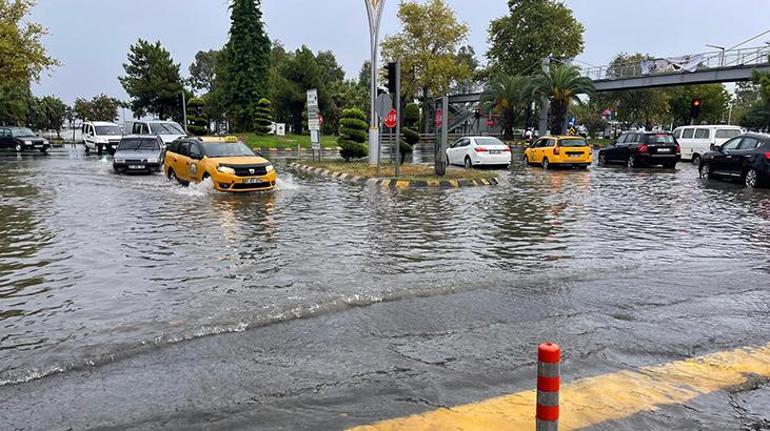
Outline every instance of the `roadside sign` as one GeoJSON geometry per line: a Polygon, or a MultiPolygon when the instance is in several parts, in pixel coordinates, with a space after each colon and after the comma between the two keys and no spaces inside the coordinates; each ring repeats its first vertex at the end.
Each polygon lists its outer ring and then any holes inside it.
{"type": "Polygon", "coordinates": [[[307,91],[308,126],[310,131],[312,150],[319,152],[319,161],[320,159],[320,153],[321,149],[320,138],[320,133],[322,122],[323,121],[319,110],[318,97],[318,93],[317,89],[312,89],[307,91]]]}
{"type": "Polygon", "coordinates": [[[386,94],[382,94],[377,97],[375,104],[375,110],[379,117],[384,120],[384,119],[393,108],[392,100],[390,96],[386,94]]]}
{"type": "Polygon", "coordinates": [[[436,128],[438,128],[442,127],[443,123],[443,110],[438,108],[435,112],[434,124],[436,128]]]}
{"type": "Polygon", "coordinates": [[[386,115],[384,119],[384,123],[387,128],[395,128],[397,124],[397,112],[395,108],[392,108],[390,112],[386,115]]]}
{"type": "Polygon", "coordinates": [[[314,107],[318,108],[318,96],[317,89],[312,89],[307,91],[307,100],[308,108],[314,107]]]}
{"type": "Polygon", "coordinates": [[[309,119],[308,122],[308,129],[312,131],[316,130],[320,130],[321,125],[321,121],[318,119],[314,119],[316,120],[309,119]]]}

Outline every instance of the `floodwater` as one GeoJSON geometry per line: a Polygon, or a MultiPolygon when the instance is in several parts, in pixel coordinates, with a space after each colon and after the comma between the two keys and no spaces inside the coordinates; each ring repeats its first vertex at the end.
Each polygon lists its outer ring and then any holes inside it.
{"type": "Polygon", "coordinates": [[[770,190],[750,191],[737,184],[701,181],[693,167],[683,163],[677,170],[595,167],[588,171],[545,171],[518,163],[503,173],[500,187],[397,192],[291,173],[285,161],[276,160],[281,180],[276,192],[235,196],[217,193],[205,184],[182,189],[161,176],[118,176],[112,172],[111,161],[70,149],[52,152],[49,156],[0,153],[0,386],[14,385],[51,375],[96,366],[146,351],[215,334],[226,333],[400,299],[437,296],[503,285],[522,290],[522,296],[535,287],[623,272],[678,272],[682,279],[726,270],[756,274],[757,282],[766,286],[770,260],[770,190]]]}

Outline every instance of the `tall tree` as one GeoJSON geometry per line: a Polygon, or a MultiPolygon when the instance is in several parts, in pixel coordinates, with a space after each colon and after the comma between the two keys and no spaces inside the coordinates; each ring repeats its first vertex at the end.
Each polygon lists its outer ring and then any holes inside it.
{"type": "Polygon", "coordinates": [[[498,73],[487,83],[482,100],[482,106],[484,106],[486,111],[496,114],[500,119],[501,126],[504,134],[504,139],[509,140],[514,140],[513,129],[517,122],[523,120],[525,112],[529,103],[532,99],[527,93],[530,78],[521,76],[515,76],[504,73],[498,73]]]}
{"type": "Polygon", "coordinates": [[[76,99],[73,109],[75,117],[84,121],[98,121],[115,122],[118,116],[118,110],[122,103],[114,98],[109,97],[103,94],[101,94],[89,100],[81,98],[76,99]]]}
{"type": "Polygon", "coordinates": [[[595,90],[593,83],[590,79],[581,75],[578,69],[573,66],[564,64],[552,66],[548,74],[541,71],[528,82],[528,93],[535,97],[548,97],[551,103],[550,127],[551,131],[558,131],[563,135],[566,131],[566,117],[570,104],[574,103],[583,104],[580,96],[585,95],[592,96],[595,90]]]}
{"type": "Polygon", "coordinates": [[[67,112],[68,106],[60,99],[53,96],[46,96],[41,98],[34,98],[30,106],[29,124],[34,128],[40,130],[55,130],[60,139],[60,134],[67,112]]]}
{"type": "Polygon", "coordinates": [[[253,127],[253,123],[259,100],[268,95],[268,83],[271,55],[271,43],[265,31],[262,16],[260,0],[233,0],[231,6],[231,21],[230,38],[223,50],[221,71],[218,75],[222,88],[223,106],[227,106],[227,115],[233,131],[250,131],[253,127]]]}
{"type": "Polygon", "coordinates": [[[329,93],[323,80],[322,71],[317,62],[314,54],[307,46],[303,46],[291,54],[287,54],[273,74],[272,100],[276,115],[279,120],[291,124],[294,133],[301,133],[303,129],[303,115],[306,105],[306,90],[315,88],[319,90],[319,109],[323,112],[328,108],[329,93]]]}
{"type": "Polygon", "coordinates": [[[472,72],[468,64],[459,60],[458,53],[460,46],[467,38],[469,31],[468,25],[459,22],[453,10],[442,0],[429,0],[423,5],[411,0],[400,4],[398,15],[403,27],[400,33],[386,38],[382,43],[382,54],[385,61],[401,60],[402,66],[402,77],[401,90],[405,99],[414,99],[418,97],[430,97],[446,94],[453,85],[470,77],[472,72]]]}
{"type": "Polygon", "coordinates": [[[181,111],[183,86],[180,74],[180,65],[174,63],[170,53],[164,49],[159,41],[153,44],[144,40],[139,39],[136,45],[131,46],[128,56],[128,63],[123,65],[126,75],[118,78],[125,90],[131,98],[130,105],[135,116],[140,117],[150,114],[156,114],[162,121],[172,117],[179,119],[181,111]]]}
{"type": "Polygon", "coordinates": [[[770,130],[770,73],[762,73],[755,71],[753,74],[753,82],[758,88],[761,98],[758,102],[754,104],[751,110],[751,119],[754,124],[753,127],[758,129],[763,127],[770,130]],[[764,122],[764,126],[758,126],[758,125],[764,122]]]}
{"type": "Polygon", "coordinates": [[[723,84],[706,84],[704,85],[698,85],[674,87],[668,91],[669,98],[668,102],[669,106],[669,111],[673,119],[675,125],[678,126],[690,124],[690,117],[692,102],[696,97],[703,101],[699,118],[697,120],[698,124],[704,122],[708,124],[719,124],[727,120],[726,115],[730,99],[729,94],[723,84]]]}
{"type": "MultiPolygon", "coordinates": [[[[616,113],[616,119],[627,123],[644,125],[647,129],[651,129],[654,125],[670,121],[668,100],[670,93],[663,89],[639,89],[605,93],[596,96],[596,101],[606,109],[610,109],[616,113]]],[[[613,60],[607,72],[608,76],[618,77],[627,76],[641,76],[641,61],[651,59],[649,55],[639,53],[631,55],[624,53],[620,53],[613,60]]]]}
{"type": "Polygon", "coordinates": [[[42,37],[47,34],[46,28],[39,24],[26,21],[25,17],[29,14],[30,9],[37,3],[33,0],[0,0],[0,78],[0,84],[7,88],[23,85],[31,81],[38,81],[42,72],[59,64],[59,62],[48,55],[46,50],[41,41],[42,37]]]}
{"type": "Polygon", "coordinates": [[[205,93],[211,92],[214,85],[216,74],[216,65],[220,55],[220,51],[216,50],[210,50],[208,51],[200,51],[196,54],[194,62],[189,67],[189,72],[190,76],[189,81],[191,87],[195,90],[202,91],[205,93]]]}
{"type": "Polygon", "coordinates": [[[585,29],[574,17],[571,10],[559,0],[508,0],[509,14],[492,21],[489,30],[489,38],[490,48],[487,54],[491,66],[509,74],[529,74],[538,68],[543,58],[550,56],[562,59],[573,58],[582,53],[584,46],[583,34],[585,29]]]}

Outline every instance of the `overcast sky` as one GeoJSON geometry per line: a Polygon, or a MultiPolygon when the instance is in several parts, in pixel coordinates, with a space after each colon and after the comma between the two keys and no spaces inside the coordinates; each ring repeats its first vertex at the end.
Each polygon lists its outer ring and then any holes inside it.
{"type": "MultiPolygon", "coordinates": [[[[128,49],[137,39],[160,40],[182,67],[182,74],[187,76],[187,68],[198,50],[219,49],[226,41],[229,28],[228,0],[39,0],[32,17],[49,28],[50,33],[45,42],[49,52],[63,63],[32,90],[39,95],[55,94],[70,103],[77,97],[90,97],[103,93],[123,99],[127,98],[117,79],[122,72],[128,49]]],[[[705,44],[733,46],[770,28],[770,0],[567,0],[575,15],[586,27],[586,50],[578,60],[595,65],[607,64],[617,52],[643,52],[662,57],[707,51],[705,44]]],[[[368,26],[362,0],[262,0],[264,16],[270,38],[282,41],[287,48],[293,49],[304,44],[314,50],[333,50],[349,77],[356,76],[363,61],[368,58],[368,26]]],[[[490,20],[505,14],[508,3],[504,0],[447,0],[462,21],[471,26],[470,43],[482,59],[487,49],[487,31],[490,20]]],[[[387,0],[383,22],[384,34],[393,34],[399,30],[396,0],[387,0]]],[[[758,46],[770,41],[769,35],[746,46],[758,46]]]]}

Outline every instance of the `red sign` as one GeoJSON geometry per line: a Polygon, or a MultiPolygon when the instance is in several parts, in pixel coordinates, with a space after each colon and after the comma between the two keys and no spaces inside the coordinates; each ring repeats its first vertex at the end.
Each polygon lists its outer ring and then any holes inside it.
{"type": "Polygon", "coordinates": [[[395,108],[393,108],[384,119],[384,123],[387,128],[395,128],[397,123],[397,112],[395,108]]]}
{"type": "Polygon", "coordinates": [[[434,123],[435,127],[439,128],[442,127],[443,123],[443,110],[438,108],[435,112],[435,116],[434,123]]]}
{"type": "Polygon", "coordinates": [[[322,127],[324,123],[324,119],[323,115],[319,113],[318,116],[319,127],[322,127]]]}

